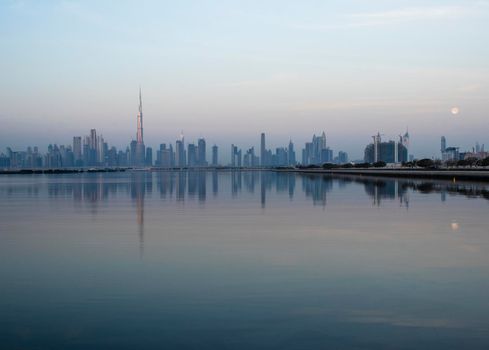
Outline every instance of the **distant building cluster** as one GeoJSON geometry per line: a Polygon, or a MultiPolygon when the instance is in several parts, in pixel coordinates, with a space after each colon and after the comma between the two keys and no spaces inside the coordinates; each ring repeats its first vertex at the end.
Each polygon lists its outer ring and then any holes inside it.
{"type": "MultiPolygon", "coordinates": [[[[118,150],[114,147],[109,147],[101,135],[97,136],[96,129],[91,129],[90,135],[83,137],[77,136],[73,137],[73,145],[62,145],[50,144],[45,154],[40,153],[38,147],[29,147],[24,151],[14,151],[10,148],[7,148],[7,154],[0,154],[0,168],[60,168],[83,167],[123,167],[138,163],[137,150],[133,143],[124,151],[118,150]]],[[[151,159],[151,147],[146,148],[146,159],[151,159]]]]}
{"type": "Polygon", "coordinates": [[[313,135],[311,142],[306,142],[303,150],[302,151],[302,165],[310,165],[312,164],[317,165],[325,163],[333,162],[333,151],[327,146],[326,141],[326,136],[324,132],[319,136],[313,135]]]}
{"type": "Polygon", "coordinates": [[[441,154],[441,160],[445,162],[463,160],[472,158],[479,159],[483,159],[489,156],[489,152],[484,151],[484,144],[480,145],[477,141],[471,151],[460,152],[459,147],[453,146],[447,146],[446,136],[441,136],[441,149],[440,147],[441,154]]]}
{"type": "MultiPolygon", "coordinates": [[[[185,140],[183,132],[175,144],[175,150],[171,144],[167,145],[164,143],[160,144],[159,150],[156,153],[156,160],[154,164],[157,167],[168,168],[172,168],[176,167],[180,168],[189,167],[205,167],[209,165],[206,156],[206,142],[204,138],[199,138],[197,144],[191,143],[185,147],[185,140]]],[[[211,165],[216,166],[218,165],[218,148],[215,144],[212,148],[212,161],[211,165]]]]}
{"type": "MultiPolygon", "coordinates": [[[[261,133],[260,144],[260,154],[256,155],[254,147],[249,148],[242,156],[242,150],[233,144],[231,147],[231,161],[230,166],[237,167],[277,167],[294,166],[298,164],[294,143],[290,140],[287,146],[282,147],[278,147],[273,150],[267,148],[266,137],[266,133],[261,133]]],[[[314,135],[311,142],[306,142],[304,149],[302,151],[302,165],[320,165],[329,162],[344,163],[348,162],[348,153],[340,151],[337,157],[333,157],[333,152],[326,144],[326,136],[324,132],[318,137],[314,135]]]]}
{"type": "Polygon", "coordinates": [[[286,147],[280,147],[276,148],[274,152],[266,147],[266,137],[265,133],[261,133],[260,142],[260,158],[255,157],[255,161],[256,165],[260,164],[262,168],[263,167],[284,166],[292,166],[296,165],[296,153],[294,148],[294,144],[291,139],[286,147]]]}

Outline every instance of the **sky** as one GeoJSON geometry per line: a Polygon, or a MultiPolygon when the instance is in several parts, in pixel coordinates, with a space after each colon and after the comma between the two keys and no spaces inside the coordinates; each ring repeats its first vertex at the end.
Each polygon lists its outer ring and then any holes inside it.
{"type": "Polygon", "coordinates": [[[390,140],[409,128],[411,139],[410,153],[418,157],[439,156],[440,136],[445,135],[449,146],[471,149],[477,140],[489,147],[489,1],[451,0],[223,1],[22,1],[2,0],[0,7],[0,152],[10,145],[19,150],[33,144],[45,150],[49,143],[70,144],[74,135],[86,136],[93,127],[111,144],[123,148],[135,137],[139,85],[142,89],[146,145],[155,147],[162,142],[174,142],[183,130],[187,142],[204,136],[210,146],[216,142],[225,153],[232,141],[244,149],[259,145],[261,131],[266,133],[269,148],[286,145],[291,137],[299,153],[304,143],[325,130],[328,144],[334,151],[346,150],[352,159],[362,158],[364,147],[378,131],[390,140]],[[449,112],[454,105],[461,110],[456,116],[449,112]]]}

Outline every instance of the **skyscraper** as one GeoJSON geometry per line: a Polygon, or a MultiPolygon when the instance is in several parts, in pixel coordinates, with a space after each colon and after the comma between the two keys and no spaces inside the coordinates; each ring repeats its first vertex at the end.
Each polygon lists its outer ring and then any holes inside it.
{"type": "Polygon", "coordinates": [[[130,161],[131,165],[136,165],[138,164],[137,155],[137,142],[136,140],[132,140],[130,144],[130,161]]]}
{"type": "Polygon", "coordinates": [[[140,166],[145,166],[145,148],[143,138],[143,117],[142,106],[141,87],[139,90],[139,109],[137,117],[137,127],[136,148],[136,152],[135,161],[133,165],[140,166]]]}
{"type": "Polygon", "coordinates": [[[73,146],[74,160],[75,166],[82,166],[82,140],[80,136],[77,136],[73,137],[73,146]]]}
{"type": "Polygon", "coordinates": [[[231,166],[236,167],[241,167],[242,165],[242,153],[241,149],[237,149],[239,148],[233,144],[231,146],[231,166]]]}
{"type": "Polygon", "coordinates": [[[234,167],[236,166],[236,158],[237,148],[233,143],[231,146],[231,166],[234,167]]]}
{"type": "Polygon", "coordinates": [[[364,153],[364,161],[368,163],[374,163],[380,161],[388,163],[399,163],[408,161],[408,154],[407,149],[401,142],[397,142],[392,140],[387,142],[382,142],[380,132],[375,136],[373,136],[373,142],[366,146],[364,153]]]}
{"type": "Polygon", "coordinates": [[[305,147],[302,152],[302,163],[305,165],[314,164],[318,165],[330,161],[332,158],[332,150],[327,147],[326,139],[326,135],[323,130],[321,136],[317,136],[314,134],[312,138],[312,142],[306,142],[305,147]]]}
{"type": "Polygon", "coordinates": [[[186,167],[186,156],[184,138],[183,131],[180,136],[180,140],[177,140],[176,143],[175,152],[176,152],[175,156],[175,160],[176,166],[181,168],[186,167]]]}
{"type": "Polygon", "coordinates": [[[139,90],[139,111],[137,117],[137,139],[136,139],[139,144],[143,144],[144,143],[143,138],[143,119],[142,104],[141,87],[139,90]]]}
{"type": "Polygon", "coordinates": [[[97,136],[96,129],[92,129],[90,130],[89,143],[89,160],[87,164],[86,165],[94,166],[97,165],[98,144],[97,140],[97,136]]]}
{"type": "Polygon", "coordinates": [[[340,164],[344,164],[348,162],[348,155],[347,153],[343,151],[339,151],[338,154],[338,163],[340,164]]]}
{"type": "Polygon", "coordinates": [[[153,154],[151,146],[146,148],[146,153],[145,160],[146,166],[153,166],[153,154]]]}
{"type": "Polygon", "coordinates": [[[206,153],[206,142],[204,138],[200,138],[198,141],[198,165],[203,166],[207,166],[206,153]]]}
{"type": "Polygon", "coordinates": [[[187,149],[188,163],[188,167],[195,167],[198,165],[197,152],[197,148],[194,143],[189,143],[187,149]]]}
{"type": "Polygon", "coordinates": [[[402,137],[402,143],[408,150],[409,153],[410,137],[408,130],[406,128],[406,131],[404,135],[402,137]]]}
{"type": "Polygon", "coordinates": [[[217,166],[218,164],[218,147],[217,145],[213,145],[212,150],[212,164],[213,166],[217,166]]]}
{"type": "Polygon", "coordinates": [[[292,141],[292,140],[289,141],[288,150],[288,165],[292,165],[292,166],[296,165],[296,157],[294,149],[294,145],[292,141]]]}
{"type": "Polygon", "coordinates": [[[90,134],[90,147],[92,150],[96,150],[97,148],[97,136],[96,129],[91,129],[90,134]]]}
{"type": "Polygon", "coordinates": [[[260,163],[262,167],[266,166],[268,165],[266,153],[266,152],[265,133],[261,133],[261,137],[260,154],[260,163]]]}
{"type": "Polygon", "coordinates": [[[104,139],[102,135],[98,135],[100,136],[97,136],[97,163],[100,165],[104,165],[105,157],[104,142],[105,144],[104,139]]]}
{"type": "Polygon", "coordinates": [[[313,146],[311,163],[314,164],[319,164],[325,161],[323,158],[323,150],[326,149],[326,136],[324,130],[322,134],[323,135],[316,137],[314,134],[312,142],[313,146]]]}

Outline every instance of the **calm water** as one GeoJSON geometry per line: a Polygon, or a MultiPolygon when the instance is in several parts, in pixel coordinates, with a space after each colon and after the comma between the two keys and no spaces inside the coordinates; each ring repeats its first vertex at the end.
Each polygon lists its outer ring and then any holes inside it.
{"type": "Polygon", "coordinates": [[[0,345],[4,349],[330,349],[489,349],[489,186],[478,184],[314,176],[252,172],[131,172],[111,174],[0,176],[0,345]]]}

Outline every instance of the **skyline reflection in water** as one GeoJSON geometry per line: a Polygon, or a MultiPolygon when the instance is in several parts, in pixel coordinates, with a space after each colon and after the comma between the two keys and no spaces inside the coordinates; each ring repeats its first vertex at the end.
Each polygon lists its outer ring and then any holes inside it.
{"type": "Polygon", "coordinates": [[[20,191],[31,197],[42,196],[43,184],[47,185],[47,193],[50,199],[72,197],[76,207],[87,206],[93,214],[96,214],[100,204],[112,197],[129,195],[134,203],[140,241],[144,242],[144,203],[146,195],[153,196],[159,195],[161,199],[172,200],[183,203],[196,201],[200,203],[217,198],[221,188],[221,195],[236,199],[243,193],[255,194],[256,191],[260,191],[260,207],[266,209],[267,196],[287,193],[290,200],[294,198],[297,184],[305,197],[315,206],[327,207],[328,192],[343,191],[351,186],[360,186],[371,200],[371,205],[380,207],[385,201],[389,202],[398,201],[400,206],[409,208],[410,193],[429,194],[438,194],[441,202],[447,201],[447,196],[464,196],[468,198],[481,198],[489,201],[489,184],[468,182],[453,183],[448,181],[400,179],[341,175],[300,174],[285,172],[255,171],[197,171],[180,171],[104,173],[47,176],[39,183],[29,185],[29,176],[16,177],[22,181],[10,183],[8,179],[4,183],[0,183],[0,196],[8,198],[20,191]],[[207,188],[212,189],[212,197],[208,199],[207,188]],[[153,187],[157,192],[153,194],[153,187]]]}
{"type": "Polygon", "coordinates": [[[72,196],[75,202],[95,203],[116,195],[130,192],[131,198],[141,200],[147,193],[152,195],[154,186],[162,199],[174,199],[178,201],[191,201],[196,199],[200,202],[204,202],[208,199],[208,189],[215,198],[220,190],[225,195],[231,193],[233,199],[244,192],[254,193],[259,189],[262,208],[266,205],[267,195],[273,193],[288,193],[289,198],[293,200],[297,183],[305,196],[311,199],[313,204],[323,206],[327,204],[327,193],[333,191],[335,186],[338,190],[353,185],[363,185],[365,193],[372,199],[373,205],[381,205],[381,201],[398,199],[404,205],[409,206],[409,191],[427,194],[439,192],[441,201],[445,201],[448,195],[461,195],[471,198],[481,198],[489,200],[489,184],[473,182],[453,182],[438,180],[419,180],[340,175],[302,174],[283,172],[257,171],[172,171],[150,172],[139,171],[135,172],[109,173],[90,173],[63,175],[24,175],[4,176],[0,186],[0,195],[8,197],[19,191],[34,197],[40,194],[44,183],[47,187],[47,192],[50,198],[72,196]],[[29,183],[33,176],[39,178],[33,183],[29,183]]]}
{"type": "Polygon", "coordinates": [[[34,197],[40,195],[43,182],[47,187],[49,198],[72,196],[75,202],[84,202],[97,211],[97,202],[106,200],[110,197],[129,193],[139,207],[144,206],[144,198],[146,194],[153,195],[154,186],[162,199],[173,199],[177,201],[195,201],[204,202],[208,199],[210,189],[213,197],[218,197],[220,188],[222,196],[231,193],[231,198],[236,198],[244,192],[253,194],[259,190],[262,209],[266,207],[267,195],[287,193],[289,198],[293,200],[297,184],[306,197],[311,199],[313,205],[327,206],[327,192],[348,188],[354,185],[363,185],[364,191],[372,200],[373,205],[380,206],[384,200],[398,200],[402,206],[409,207],[409,192],[415,192],[427,194],[439,193],[441,202],[447,200],[447,196],[461,195],[470,198],[481,198],[489,200],[489,185],[484,183],[461,182],[457,183],[435,180],[415,180],[337,175],[301,174],[282,172],[256,171],[172,171],[150,172],[134,172],[98,174],[52,175],[35,184],[29,184],[30,177],[22,175],[19,182],[10,182],[7,176],[3,177],[8,181],[0,182],[0,195],[7,197],[19,191],[34,197]]]}
{"type": "Polygon", "coordinates": [[[489,207],[488,184],[343,176],[339,177],[262,171],[167,171],[0,177],[0,278],[2,285],[0,304],[0,342],[9,348],[50,348],[55,349],[102,348],[127,349],[160,347],[186,349],[314,349],[323,348],[346,349],[486,349],[489,344],[489,305],[486,294],[489,287],[489,235],[485,217],[489,207]]]}
{"type": "MultiPolygon", "coordinates": [[[[288,194],[288,199],[293,200],[298,187],[307,200],[314,206],[327,207],[328,192],[344,191],[350,187],[363,187],[364,192],[370,199],[371,206],[380,206],[398,201],[400,207],[410,208],[410,193],[427,194],[439,194],[440,202],[445,202],[451,196],[459,196],[489,200],[489,184],[468,182],[455,183],[448,181],[400,179],[341,175],[301,174],[286,172],[256,171],[171,171],[149,172],[141,171],[117,173],[88,173],[72,175],[52,175],[43,177],[44,181],[34,184],[29,183],[29,176],[15,176],[18,181],[0,183],[0,196],[7,198],[20,192],[29,197],[41,197],[44,184],[51,199],[72,197],[76,208],[87,207],[92,214],[96,214],[101,204],[108,201],[111,197],[130,196],[133,203],[138,230],[138,234],[142,250],[144,241],[144,208],[146,195],[183,204],[197,201],[202,204],[209,200],[216,200],[221,189],[221,196],[239,200],[239,195],[260,193],[260,207],[266,209],[268,196],[288,194]],[[212,196],[208,199],[207,188],[212,189],[212,196]]],[[[457,222],[450,225],[454,231],[460,227],[457,222]]]]}

